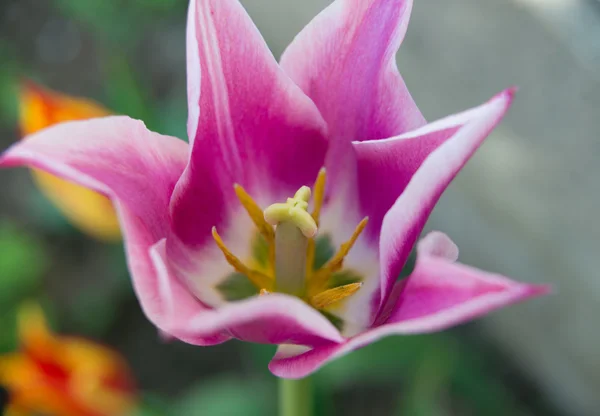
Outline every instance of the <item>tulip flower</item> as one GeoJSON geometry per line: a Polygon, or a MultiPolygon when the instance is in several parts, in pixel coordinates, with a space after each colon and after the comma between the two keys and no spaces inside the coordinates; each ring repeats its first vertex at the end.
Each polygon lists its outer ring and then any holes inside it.
{"type": "MultiPolygon", "coordinates": [[[[35,180],[41,190],[54,204],[75,226],[91,236],[103,240],[112,241],[120,239],[120,231],[116,214],[109,199],[105,196],[73,182],[64,180],[35,168],[32,172],[35,180]]],[[[80,120],[108,116],[110,112],[96,103],[89,100],[71,97],[49,90],[30,81],[22,82],[20,97],[20,129],[24,137],[57,123],[73,120],[80,120]]]]}
{"type": "Polygon", "coordinates": [[[292,41],[278,64],[238,0],[191,0],[187,28],[188,143],[147,130],[142,122],[125,117],[109,117],[60,124],[35,134],[7,151],[0,160],[3,166],[27,165],[66,178],[109,196],[115,204],[122,227],[131,276],[144,313],[165,334],[196,345],[213,345],[232,339],[280,345],[269,369],[278,377],[302,378],[331,360],[390,334],[404,335],[442,330],[496,309],[547,292],[547,287],[526,284],[457,263],[458,249],[447,236],[436,231],[417,243],[426,221],[443,191],[506,113],[515,93],[509,88],[482,105],[427,124],[408,91],[396,67],[395,54],[405,34],[412,5],[410,0],[335,0],[292,41]],[[406,279],[397,280],[414,246],[417,251],[416,267],[406,279]]]}
{"type": "Polygon", "coordinates": [[[135,391],[130,372],[122,359],[118,354],[107,348],[90,341],[70,336],[57,336],[51,333],[47,327],[43,313],[37,305],[28,305],[20,311],[19,320],[20,350],[4,356],[0,355],[0,386],[7,391],[7,403],[6,416],[12,416],[40,414],[55,416],[115,416],[128,414],[135,403],[135,391]]]}

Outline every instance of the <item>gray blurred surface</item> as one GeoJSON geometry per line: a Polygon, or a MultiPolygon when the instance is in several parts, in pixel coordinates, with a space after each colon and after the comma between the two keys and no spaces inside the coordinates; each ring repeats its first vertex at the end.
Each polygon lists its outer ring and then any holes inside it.
{"type": "MultiPolygon", "coordinates": [[[[516,85],[521,88],[510,114],[468,165],[443,197],[428,226],[447,232],[461,248],[463,262],[526,281],[552,283],[555,289],[555,295],[496,313],[483,321],[484,327],[545,390],[553,401],[572,415],[595,415],[600,405],[600,332],[594,318],[600,316],[600,278],[597,267],[600,244],[600,230],[596,217],[600,207],[600,79],[597,55],[600,48],[600,7],[592,2],[556,0],[455,0],[451,1],[415,0],[413,15],[406,39],[398,56],[400,69],[414,97],[429,120],[479,104],[507,86],[516,85]]],[[[245,0],[245,4],[277,56],[302,26],[328,2],[316,0],[295,1],[245,0]]]]}

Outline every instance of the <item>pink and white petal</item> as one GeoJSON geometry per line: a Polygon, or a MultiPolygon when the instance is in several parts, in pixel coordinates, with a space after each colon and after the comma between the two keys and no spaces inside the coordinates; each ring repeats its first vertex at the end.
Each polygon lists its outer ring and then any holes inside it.
{"type": "MultiPolygon", "coordinates": [[[[492,130],[500,121],[507,111],[512,101],[514,90],[510,89],[499,94],[487,103],[471,112],[472,118],[464,124],[449,138],[428,155],[411,178],[408,184],[383,218],[379,243],[380,250],[381,276],[381,306],[384,305],[426,221],[442,193],[492,130]]],[[[379,176],[376,180],[380,181],[387,177],[379,176]]],[[[451,119],[441,124],[452,124],[451,119]]]]}
{"type": "Polygon", "coordinates": [[[327,145],[325,137],[326,126],[315,106],[279,67],[253,23],[237,0],[192,0],[189,7],[187,40],[189,121],[188,128],[192,150],[189,164],[176,187],[171,204],[172,235],[167,239],[167,254],[177,276],[192,288],[200,299],[213,307],[223,303],[215,286],[233,272],[212,240],[211,229],[215,226],[233,252],[242,259],[246,259],[251,245],[253,227],[235,195],[233,185],[239,182],[259,202],[265,205],[290,197],[300,186],[312,184],[323,164],[327,145]]]}
{"type": "MultiPolygon", "coordinates": [[[[378,242],[367,240],[363,234],[357,240],[344,260],[344,272],[350,272],[362,278],[362,286],[359,291],[349,298],[330,307],[328,312],[343,320],[342,334],[346,337],[350,337],[362,331],[372,324],[379,307],[379,303],[374,301],[374,297],[379,298],[379,269],[378,242]]],[[[360,211],[357,207],[340,198],[335,198],[323,207],[318,235],[318,237],[327,236],[334,250],[336,250],[351,237],[357,225],[362,219],[360,211]]]]}
{"type": "Polygon", "coordinates": [[[303,29],[285,51],[281,59],[281,66],[316,104],[328,125],[331,143],[326,165],[329,170],[330,193],[346,198],[356,198],[352,193],[355,187],[355,164],[350,146],[350,141],[374,140],[394,136],[423,125],[425,121],[413,100],[397,69],[395,55],[405,35],[412,6],[412,0],[336,0],[303,29]]]}
{"type": "Polygon", "coordinates": [[[459,254],[459,250],[456,244],[444,233],[437,231],[432,231],[425,236],[417,245],[417,251],[422,255],[426,255],[443,259],[449,262],[453,262],[457,261],[459,254]]]}
{"type": "Polygon", "coordinates": [[[125,117],[115,116],[84,121],[76,121],[58,124],[26,138],[6,151],[0,160],[0,165],[4,167],[23,165],[42,170],[102,193],[110,197],[115,205],[123,232],[129,266],[135,290],[145,313],[152,322],[159,326],[162,321],[164,311],[160,301],[160,293],[157,276],[149,256],[150,247],[169,234],[168,206],[173,189],[186,164],[189,146],[184,142],[175,138],[161,135],[147,130],[142,122],[125,117]]]}
{"type": "MultiPolygon", "coordinates": [[[[432,231],[425,236],[417,245],[417,250],[420,255],[425,255],[442,258],[449,262],[455,262],[458,258],[459,250],[455,243],[444,233],[437,231],[432,231]]],[[[373,326],[379,326],[385,323],[395,308],[399,298],[402,293],[406,282],[403,280],[399,280],[394,285],[386,302],[379,312],[373,326]]]]}
{"type": "MultiPolygon", "coordinates": [[[[207,228],[208,238],[198,245],[185,244],[174,234],[167,238],[166,245],[168,261],[172,270],[177,278],[186,285],[193,294],[202,302],[210,307],[220,307],[231,300],[226,297],[224,292],[220,289],[235,272],[234,268],[227,262],[223,254],[212,238],[211,229],[214,224],[228,249],[246,264],[251,265],[255,263],[254,250],[254,245],[259,232],[247,213],[242,209],[237,199],[222,203],[205,196],[205,200],[199,199],[195,210],[204,212],[207,216],[198,219],[207,228]],[[211,213],[218,215],[211,218],[211,213]]],[[[266,206],[265,202],[259,199],[260,206],[266,206]]]]}
{"type": "Polygon", "coordinates": [[[191,336],[184,332],[178,332],[177,328],[184,327],[200,314],[211,309],[195,298],[188,288],[178,280],[173,273],[167,260],[165,238],[151,247],[150,254],[157,276],[158,299],[155,300],[161,303],[162,313],[160,317],[160,322],[156,325],[166,334],[191,344],[204,346],[215,345],[231,339],[229,335],[222,333],[215,333],[208,337],[201,337],[191,336]]]}
{"type": "Polygon", "coordinates": [[[467,124],[486,117],[489,112],[490,102],[451,116],[446,117],[404,134],[386,139],[357,142],[352,143],[356,154],[360,204],[362,212],[370,217],[370,227],[366,230],[371,239],[378,240],[384,216],[405,189],[415,173],[430,154],[451,138],[463,127],[467,124]]]}
{"type": "MultiPolygon", "coordinates": [[[[440,255],[439,246],[432,245],[425,239],[418,247],[415,269],[407,279],[403,281],[402,290],[395,305],[391,308],[389,316],[382,326],[392,325],[406,333],[421,333],[438,331],[469,320],[501,307],[532,297],[548,293],[550,289],[548,286],[520,283],[503,276],[479,270],[459,263],[455,263],[444,254],[440,255]]],[[[437,233],[436,238],[440,244],[448,247],[453,244],[449,238],[441,233],[437,233]]],[[[429,238],[434,237],[430,233],[429,238]]]]}
{"type": "Polygon", "coordinates": [[[287,378],[302,378],[315,371],[327,363],[348,353],[391,335],[406,335],[439,331],[474,319],[499,308],[533,297],[547,294],[550,289],[546,286],[519,283],[502,276],[482,271],[457,263],[453,263],[439,254],[421,252],[415,269],[408,279],[395,286],[395,290],[400,289],[399,300],[395,306],[390,308],[387,321],[352,338],[341,344],[330,344],[307,350],[281,346],[268,367],[277,376],[287,378]]]}
{"type": "Polygon", "coordinates": [[[343,342],[343,338],[335,327],[321,314],[298,298],[282,294],[274,293],[228,304],[219,308],[199,313],[192,323],[176,330],[196,337],[208,337],[216,334],[227,333],[234,337],[245,341],[269,344],[285,344],[290,343],[312,347],[333,343],[343,342]]]}
{"type": "Polygon", "coordinates": [[[371,140],[394,136],[423,125],[425,121],[410,95],[396,67],[395,55],[405,35],[412,7],[412,0],[336,0],[303,29],[291,43],[281,58],[281,66],[316,104],[328,124],[331,133],[337,140],[371,140]]]}
{"type": "MultiPolygon", "coordinates": [[[[314,104],[280,68],[257,29],[238,0],[191,0],[188,14],[187,42],[188,66],[188,97],[189,113],[188,132],[192,146],[192,157],[184,179],[186,183],[185,189],[178,190],[179,199],[188,199],[200,189],[207,176],[216,177],[212,180],[222,188],[232,188],[234,181],[243,184],[252,194],[263,189],[275,189],[275,193],[294,193],[300,186],[312,183],[323,164],[327,147],[325,123],[314,104]]],[[[181,200],[179,205],[195,205],[181,200]]],[[[204,237],[206,232],[198,232],[204,237]]],[[[178,215],[174,212],[175,221],[178,215]]]]}

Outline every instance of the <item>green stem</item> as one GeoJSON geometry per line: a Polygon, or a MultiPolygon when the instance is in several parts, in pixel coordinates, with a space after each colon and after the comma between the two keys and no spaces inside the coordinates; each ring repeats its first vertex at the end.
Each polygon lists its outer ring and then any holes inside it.
{"type": "Polygon", "coordinates": [[[309,377],[299,380],[279,379],[279,416],[311,416],[313,412],[313,395],[311,381],[309,377]]]}

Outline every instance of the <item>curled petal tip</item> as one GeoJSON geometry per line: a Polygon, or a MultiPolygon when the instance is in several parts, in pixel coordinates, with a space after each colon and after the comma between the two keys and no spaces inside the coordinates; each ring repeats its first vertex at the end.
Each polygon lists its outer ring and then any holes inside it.
{"type": "Polygon", "coordinates": [[[527,288],[527,292],[529,296],[539,296],[550,295],[555,294],[555,290],[553,286],[551,285],[528,285],[527,288]]]}

